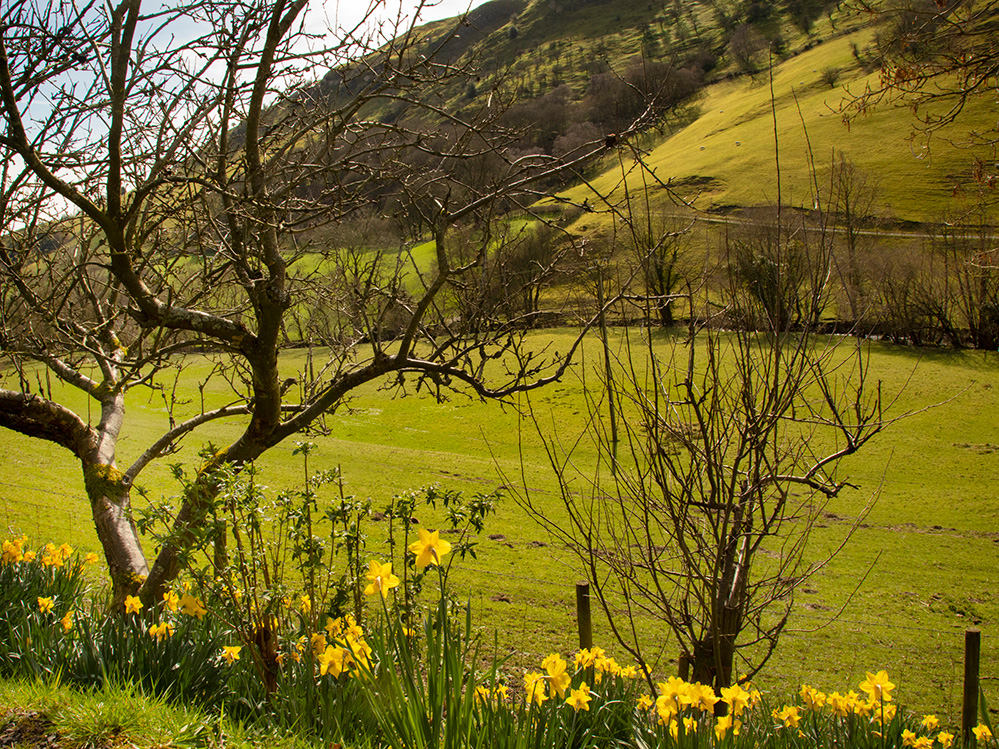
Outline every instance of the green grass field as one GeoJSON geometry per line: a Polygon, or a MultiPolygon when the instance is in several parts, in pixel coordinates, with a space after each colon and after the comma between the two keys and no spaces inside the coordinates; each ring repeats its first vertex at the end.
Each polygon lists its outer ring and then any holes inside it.
{"type": "MultiPolygon", "coordinates": [[[[905,705],[958,720],[964,628],[982,627],[984,685],[993,705],[998,705],[999,637],[999,507],[994,490],[999,480],[994,414],[999,413],[999,360],[995,353],[918,350],[873,344],[871,368],[886,394],[901,393],[892,413],[915,411],[845,465],[844,472],[859,488],[836,501],[812,541],[816,555],[831,547],[874,492],[879,500],[842,554],[798,593],[788,633],[759,681],[763,687],[787,693],[805,680],[827,690],[853,688],[869,669],[888,668],[905,705]]],[[[458,394],[445,403],[372,387],[357,393],[348,406],[329,419],[330,436],[315,439],[322,445],[314,467],[342,466],[349,493],[371,500],[376,511],[399,492],[433,483],[467,492],[491,491],[507,481],[530,487],[533,499],[559,513],[556,489],[532,423],[513,406],[479,402],[458,394]]],[[[476,559],[458,565],[454,579],[462,596],[471,600],[475,619],[490,644],[495,630],[511,668],[534,666],[549,652],[575,649],[574,582],[583,577],[571,553],[558,546],[508,498],[488,524],[476,559]]],[[[6,533],[28,532],[36,541],[67,541],[86,550],[97,550],[77,464],[54,446],[0,431],[4,470],[0,482],[0,521],[6,533]]],[[[531,400],[543,424],[556,424],[562,439],[573,439],[584,430],[586,411],[578,370],[563,382],[535,394],[531,400]]],[[[216,425],[139,477],[154,499],[177,492],[167,463],[195,464],[197,448],[211,439],[218,444],[235,435],[235,426],[216,425]]],[[[162,405],[135,392],[129,406],[121,463],[125,464],[150,442],[166,419],[162,405]]],[[[273,450],[263,462],[262,482],[277,489],[300,483],[301,466],[288,443],[273,450]]],[[[661,672],[672,672],[676,649],[651,622],[640,622],[651,642],[662,643],[661,672]]],[[[191,397],[209,365],[193,359],[181,382],[191,397]]],[[[614,651],[606,623],[595,613],[595,640],[614,651]]],[[[545,334],[557,348],[568,344],[569,331],[545,334]]],[[[368,551],[380,551],[378,526],[371,524],[368,551]]],[[[208,405],[225,401],[225,391],[206,389],[208,405]]],[[[581,465],[596,459],[590,447],[582,445],[577,458],[581,465]]],[[[285,357],[289,372],[303,361],[299,351],[285,357]]],[[[420,521],[433,527],[435,518],[419,514],[420,521]]],[[[665,335],[659,345],[674,345],[665,335]]]]}

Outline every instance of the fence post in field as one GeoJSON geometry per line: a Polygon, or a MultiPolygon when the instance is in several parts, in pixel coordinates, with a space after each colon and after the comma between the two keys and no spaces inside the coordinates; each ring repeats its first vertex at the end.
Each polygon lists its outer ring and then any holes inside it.
{"type": "Polygon", "coordinates": [[[974,737],[972,731],[978,724],[978,706],[980,690],[979,677],[979,670],[981,643],[981,633],[979,629],[973,628],[965,631],[965,655],[962,716],[962,741],[965,748],[974,746],[974,737]]]}
{"type": "Polygon", "coordinates": [[[580,649],[588,649],[592,648],[592,632],[589,587],[589,582],[576,582],[576,602],[577,620],[579,636],[579,645],[580,649]]]}

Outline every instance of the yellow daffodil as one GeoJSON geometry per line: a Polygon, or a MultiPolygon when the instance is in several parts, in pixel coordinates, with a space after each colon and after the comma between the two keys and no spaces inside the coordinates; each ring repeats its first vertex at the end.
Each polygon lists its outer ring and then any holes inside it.
{"type": "Polygon", "coordinates": [[[354,660],[364,665],[369,665],[369,659],[373,652],[371,648],[363,639],[351,637],[347,642],[354,660]]]}
{"type": "Polygon", "coordinates": [[[992,738],[993,734],[987,725],[983,724],[980,724],[971,730],[978,741],[987,741],[992,738]]]}
{"type": "Polygon", "coordinates": [[[496,685],[491,691],[489,687],[482,685],[475,686],[475,695],[477,702],[481,703],[496,702],[506,699],[508,690],[505,685],[496,685]]]}
{"type": "Polygon", "coordinates": [[[686,734],[691,734],[696,732],[698,725],[697,719],[692,716],[688,716],[683,718],[683,724],[684,730],[686,734]]]}
{"type": "Polygon", "coordinates": [[[605,673],[609,675],[617,675],[620,671],[620,667],[617,663],[614,658],[604,655],[600,655],[594,659],[595,678],[598,684],[601,680],[601,676],[605,673]]]}
{"type": "Polygon", "coordinates": [[[750,693],[742,688],[739,684],[728,687],[721,688],[721,700],[729,705],[731,713],[735,716],[741,715],[744,709],[749,706],[750,693]]]}
{"type": "Polygon", "coordinates": [[[181,610],[185,615],[197,617],[201,621],[207,612],[200,599],[185,591],[181,597],[179,603],[181,610]]]}
{"type": "Polygon", "coordinates": [[[241,646],[223,646],[223,650],[221,656],[229,665],[232,665],[235,661],[240,659],[241,646]]]}
{"type": "Polygon", "coordinates": [[[656,709],[664,725],[692,702],[690,692],[692,686],[680,678],[670,676],[666,682],[659,683],[660,696],[656,699],[656,709]]]}
{"type": "Polygon", "coordinates": [[[802,685],[801,689],[799,693],[803,700],[806,706],[815,711],[819,710],[826,704],[826,694],[807,685],[802,685]]]}
{"type": "Polygon", "coordinates": [[[39,611],[44,614],[52,612],[54,607],[54,600],[50,597],[38,597],[37,600],[39,611]]]}
{"type": "Polygon", "coordinates": [[[841,717],[847,717],[851,711],[851,703],[848,697],[839,694],[835,691],[828,695],[828,705],[834,716],[841,717]]]}
{"type": "Polygon", "coordinates": [[[860,688],[869,695],[872,700],[883,702],[888,702],[892,701],[891,691],[897,686],[890,682],[886,671],[882,670],[875,674],[868,672],[866,673],[867,679],[860,684],[860,688]]]}
{"type": "Polygon", "coordinates": [[[931,749],[933,745],[933,740],[926,736],[921,736],[917,738],[913,744],[913,749],[931,749]]]}
{"type": "Polygon", "coordinates": [[[576,654],[574,660],[574,664],[577,669],[585,668],[593,665],[594,657],[590,649],[582,648],[576,654]]]}
{"type": "Polygon", "coordinates": [[[321,676],[329,673],[333,678],[338,678],[345,669],[349,661],[349,653],[343,647],[329,646],[321,653],[317,657],[317,662],[319,663],[321,676]]]}
{"type": "Polygon", "coordinates": [[[439,565],[441,560],[451,549],[450,543],[443,539],[439,539],[439,531],[430,532],[423,528],[418,528],[419,540],[413,543],[408,547],[409,551],[416,555],[416,567],[421,569],[431,565],[439,565]]]}
{"type": "Polygon", "coordinates": [[[936,741],[940,744],[943,749],[949,749],[953,745],[954,735],[950,733],[942,731],[937,736],[936,741]]]}
{"type": "Polygon", "coordinates": [[[299,608],[302,613],[306,614],[311,613],[312,607],[312,602],[310,596],[307,594],[302,594],[300,598],[299,608]]]}
{"type": "Polygon", "coordinates": [[[678,713],[678,707],[674,698],[664,695],[660,695],[655,702],[656,711],[660,721],[664,725],[675,717],[678,713]]]}
{"type": "Polygon", "coordinates": [[[0,559],[5,564],[11,564],[21,562],[24,558],[23,547],[24,539],[15,539],[13,540],[4,540],[2,546],[2,556],[0,559]]]}
{"type": "Polygon", "coordinates": [[[552,694],[557,693],[560,698],[564,697],[566,689],[571,685],[571,677],[566,671],[566,661],[561,658],[559,654],[551,654],[542,661],[541,667],[546,670],[546,678],[549,682],[552,694]]]}
{"type": "Polygon", "coordinates": [[[922,727],[928,732],[934,731],[939,725],[939,720],[936,715],[925,715],[921,722],[922,727]]]}
{"type": "Polygon", "coordinates": [[[545,683],[546,679],[542,674],[535,672],[528,672],[524,677],[525,690],[528,702],[532,702],[539,705],[547,699],[545,683]]]}
{"type": "Polygon", "coordinates": [[[708,712],[712,712],[715,704],[719,701],[711,686],[697,683],[690,686],[688,693],[691,707],[697,710],[708,712]]]}
{"type": "Polygon", "coordinates": [[[650,695],[644,694],[639,696],[636,702],[636,706],[639,711],[645,711],[651,709],[655,704],[650,695]]]}
{"type": "Polygon", "coordinates": [[[570,695],[564,702],[573,707],[576,712],[583,710],[589,711],[589,703],[592,699],[588,685],[584,681],[577,690],[571,690],[570,695]]]}
{"type": "Polygon", "coordinates": [[[874,720],[885,723],[889,723],[894,719],[896,712],[896,706],[891,704],[878,703],[872,710],[874,720]]]}
{"type": "Polygon", "coordinates": [[[71,610],[69,610],[60,621],[61,626],[62,626],[64,633],[68,633],[73,627],[74,623],[74,612],[71,610]]]}
{"type": "Polygon", "coordinates": [[[855,714],[863,717],[869,715],[877,703],[873,701],[863,699],[852,690],[848,693],[847,698],[851,700],[851,707],[855,714]]]}
{"type": "Polygon", "coordinates": [[[141,600],[135,596],[129,595],[125,597],[124,605],[126,613],[138,614],[143,607],[141,600]]]}
{"type": "Polygon", "coordinates": [[[86,565],[95,564],[99,562],[99,558],[96,553],[90,552],[85,555],[83,559],[83,564],[86,565]]]}
{"type": "Polygon", "coordinates": [[[172,635],[174,630],[172,625],[166,622],[164,622],[157,625],[151,625],[148,630],[149,635],[155,638],[158,642],[172,635]]]}
{"type": "Polygon", "coordinates": [[[914,746],[917,735],[912,731],[908,729],[904,729],[901,734],[902,742],[903,747],[910,747],[914,746]]]}
{"type": "Polygon", "coordinates": [[[717,718],[714,730],[717,741],[723,740],[728,731],[731,729],[734,735],[738,734],[742,724],[739,721],[735,721],[732,713],[717,718]]]}
{"type": "Polygon", "coordinates": [[[23,562],[28,563],[32,562],[36,557],[36,552],[32,550],[28,550],[23,553],[23,562]]]}
{"type": "Polygon", "coordinates": [[[799,708],[795,706],[785,706],[782,710],[773,712],[773,716],[778,720],[782,721],[785,726],[791,728],[795,728],[799,725],[800,717],[799,708]]]}
{"type": "Polygon", "coordinates": [[[322,633],[313,633],[310,638],[310,642],[313,654],[317,656],[324,652],[327,647],[327,639],[322,633]]]}
{"type": "Polygon", "coordinates": [[[165,606],[172,612],[176,612],[180,602],[180,598],[177,593],[171,590],[169,590],[163,593],[162,598],[165,606]]]}
{"type": "Polygon", "coordinates": [[[389,590],[398,586],[400,582],[399,578],[392,573],[392,566],[390,562],[382,564],[375,560],[369,560],[369,570],[366,574],[367,579],[370,581],[363,593],[369,596],[380,592],[383,597],[386,597],[389,590]]]}
{"type": "Polygon", "coordinates": [[[72,556],[74,549],[67,543],[62,543],[58,549],[59,554],[63,560],[68,560],[72,556]]]}

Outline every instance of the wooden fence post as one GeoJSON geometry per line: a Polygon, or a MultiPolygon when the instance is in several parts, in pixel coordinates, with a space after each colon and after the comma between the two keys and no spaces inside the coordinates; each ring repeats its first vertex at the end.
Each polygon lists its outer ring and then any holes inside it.
{"type": "Polygon", "coordinates": [[[975,627],[965,631],[965,652],[962,717],[962,740],[964,748],[973,747],[975,743],[972,731],[978,724],[978,707],[980,690],[979,671],[981,644],[981,631],[975,627]]]}
{"type": "Polygon", "coordinates": [[[576,602],[577,620],[579,636],[579,645],[580,649],[588,649],[592,648],[592,632],[590,602],[589,587],[589,582],[576,582],[576,602]]]}

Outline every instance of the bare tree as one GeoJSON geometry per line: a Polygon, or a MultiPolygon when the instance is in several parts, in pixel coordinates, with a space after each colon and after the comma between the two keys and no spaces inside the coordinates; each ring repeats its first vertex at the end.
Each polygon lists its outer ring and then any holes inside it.
{"type": "Polygon", "coordinates": [[[838,160],[834,153],[830,181],[828,210],[838,225],[830,231],[841,230],[846,244],[845,264],[834,257],[838,275],[849,306],[852,324],[856,324],[861,318],[865,310],[865,298],[864,277],[861,270],[862,256],[870,254],[877,240],[871,229],[877,222],[878,186],[874,178],[859,168],[840,153],[838,160]]]}
{"type": "Polygon", "coordinates": [[[729,257],[730,290],[727,316],[738,327],[765,330],[785,330],[793,328],[815,329],[831,299],[830,277],[833,269],[832,233],[824,223],[818,233],[810,231],[803,218],[793,225],[784,221],[778,207],[776,214],[752,224],[738,237],[726,237],[726,251],[729,257]]]}
{"type": "Polygon", "coordinates": [[[932,297],[936,303],[932,309],[943,333],[949,337],[955,346],[967,344],[977,349],[994,350],[999,346],[999,253],[993,244],[996,233],[994,224],[990,221],[987,206],[979,204],[973,223],[944,222],[942,233],[933,241],[937,264],[943,262],[943,270],[933,274],[938,292],[932,297]]]}
{"type": "Polygon", "coordinates": [[[527,211],[551,179],[585,164],[608,147],[602,141],[565,159],[506,156],[518,134],[494,126],[491,108],[456,118],[443,104],[443,92],[463,71],[435,56],[450,36],[425,40],[411,27],[341,29],[332,44],[308,34],[303,22],[307,0],[197,0],[145,7],[141,0],[82,5],[40,1],[4,5],[0,39],[0,148],[4,161],[0,270],[3,280],[0,352],[8,366],[0,394],[0,426],[62,444],[79,462],[118,598],[137,591],[147,600],[157,598],[185,561],[217,486],[216,469],[225,463],[241,467],[292,435],[317,426],[360,384],[412,375],[441,395],[448,387],[466,388],[482,398],[500,398],[559,379],[576,349],[548,358],[528,350],[514,328],[458,308],[496,250],[491,228],[506,210],[527,211]],[[139,472],[197,428],[220,418],[240,420],[240,435],[208,458],[187,490],[154,561],[147,562],[131,517],[130,490],[139,472]],[[116,463],[127,397],[137,387],[160,389],[173,409],[160,437],[123,470],[116,463]],[[186,409],[169,399],[169,368],[181,367],[181,352],[204,352],[214,363],[212,376],[228,383],[232,401],[222,407],[186,409]],[[361,248],[323,242],[323,230],[374,216],[393,225],[398,245],[361,248]],[[47,381],[52,375],[100,405],[97,425],[68,407],[47,381]],[[308,365],[300,373],[283,371],[277,353],[293,334],[313,348],[308,365]],[[402,236],[430,239],[433,261],[422,265],[402,236]],[[486,366],[498,358],[506,363],[502,374],[486,366]],[[331,71],[318,83],[315,70],[331,71]]]}
{"type": "Polygon", "coordinates": [[[638,276],[643,282],[645,300],[656,315],[658,324],[663,327],[674,325],[676,300],[683,295],[678,293],[685,281],[694,276],[694,269],[690,267],[689,252],[691,223],[662,212],[656,213],[647,208],[639,215],[629,215],[624,228],[626,235],[624,241],[632,260],[639,266],[638,276]]]}
{"type": "MultiPolygon", "coordinates": [[[[528,493],[522,500],[529,512],[579,556],[618,640],[642,663],[653,663],[659,648],[641,635],[640,616],[651,617],[669,628],[692,679],[720,687],[731,684],[735,667],[752,676],[773,652],[790,614],[795,591],[828,560],[807,549],[816,522],[849,484],[836,476],[836,464],[865,445],[885,426],[879,389],[871,386],[863,344],[853,339],[832,340],[816,335],[814,310],[805,310],[795,327],[786,315],[768,315],[765,328],[722,332],[691,317],[686,340],[672,344],[649,333],[627,344],[612,377],[602,376],[603,388],[593,387],[589,433],[599,456],[600,469],[594,474],[574,452],[586,439],[557,433],[546,442],[561,487],[566,520],[544,512],[528,493]],[[616,445],[601,414],[602,398],[613,400],[619,415],[620,446],[616,445]]],[[[778,270],[783,267],[781,246],[768,253],[778,270]]],[[[802,297],[815,303],[826,295],[819,288],[802,297]]],[[[861,520],[845,529],[835,554],[861,520]]],[[[747,297],[747,287],[736,285],[732,293],[747,297]]],[[[728,305],[759,304],[732,297],[728,305]]],[[[785,231],[778,236],[781,244],[795,241],[785,231]]],[[[727,310],[699,316],[709,322],[727,310]]]]}
{"type": "Polygon", "coordinates": [[[542,295],[548,289],[552,288],[561,277],[563,281],[572,269],[569,265],[573,243],[562,229],[547,223],[539,223],[522,230],[508,240],[510,248],[496,258],[500,261],[494,281],[503,297],[507,317],[512,320],[522,319],[522,324],[532,327],[537,326],[542,308],[542,295]]]}

